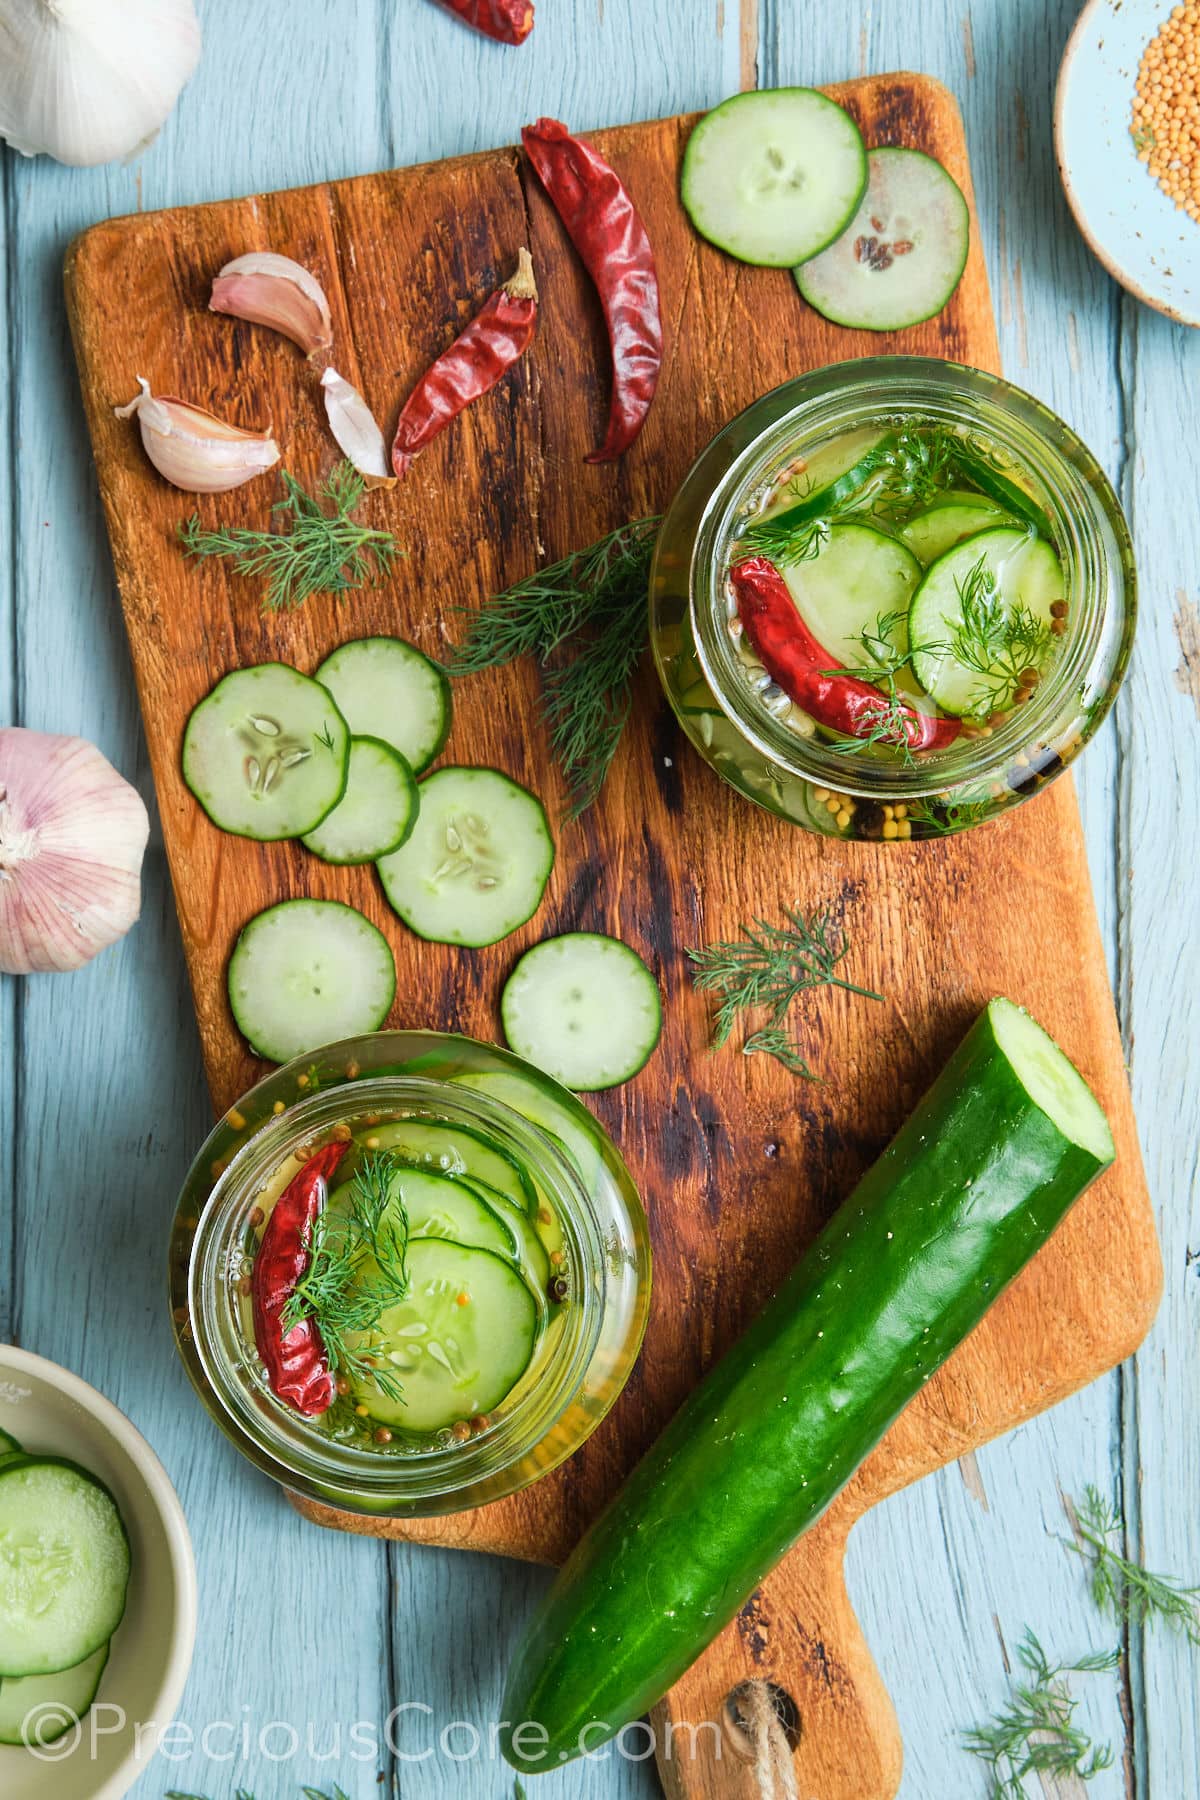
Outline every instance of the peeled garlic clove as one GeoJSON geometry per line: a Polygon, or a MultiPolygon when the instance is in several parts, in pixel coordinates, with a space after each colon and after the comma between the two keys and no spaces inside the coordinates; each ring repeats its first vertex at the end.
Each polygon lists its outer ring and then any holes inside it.
{"type": "Polygon", "coordinates": [[[140,905],[140,872],[149,829],[148,813],[140,797],[93,745],[77,737],[50,735],[18,727],[0,728],[0,971],[11,974],[75,969],[125,934],[138,917],[140,905]]]}
{"type": "Polygon", "coordinates": [[[121,419],[136,415],[147,456],[164,478],[183,491],[202,493],[225,492],[242,484],[279,462],[280,450],[268,432],[247,431],[217,418],[213,413],[172,396],[153,395],[149,383],[139,375],[141,393],[124,406],[113,409],[121,419]]]}
{"type": "Polygon", "coordinates": [[[330,310],[322,286],[306,268],[289,258],[272,252],[249,252],[228,262],[215,276],[209,304],[210,310],[268,326],[288,336],[311,356],[330,347],[333,340],[330,310]]]}
{"type": "Polygon", "coordinates": [[[380,428],[359,392],[331,367],[326,367],[321,379],[330,430],[339,446],[358,472],[363,475],[366,487],[394,486],[396,481],[387,464],[384,440],[380,428]]]}

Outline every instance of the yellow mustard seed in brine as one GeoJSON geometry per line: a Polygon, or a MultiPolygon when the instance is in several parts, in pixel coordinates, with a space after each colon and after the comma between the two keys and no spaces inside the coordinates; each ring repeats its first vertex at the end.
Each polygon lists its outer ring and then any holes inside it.
{"type": "Polygon", "coordinates": [[[1186,0],[1175,6],[1143,53],[1136,80],[1132,106],[1131,133],[1137,154],[1169,199],[1194,220],[1200,221],[1200,0],[1186,0]]]}
{"type": "Polygon", "coordinates": [[[233,1131],[240,1132],[245,1128],[246,1122],[245,1116],[236,1108],[232,1108],[227,1115],[227,1123],[233,1131]]]}
{"type": "Polygon", "coordinates": [[[285,1103],[281,1100],[277,1100],[273,1105],[272,1111],[275,1116],[279,1116],[286,1110],[285,1103]]]}

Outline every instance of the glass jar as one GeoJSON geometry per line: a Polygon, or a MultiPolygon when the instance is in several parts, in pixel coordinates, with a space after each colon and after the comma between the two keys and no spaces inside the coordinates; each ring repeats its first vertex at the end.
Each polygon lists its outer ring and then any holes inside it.
{"type": "Polygon", "coordinates": [[[290,1490],[342,1509],[382,1517],[429,1516],[477,1506],[523,1488],[571,1455],[598,1425],[619,1395],[641,1347],[650,1298],[650,1246],[645,1214],[624,1163],[602,1127],[574,1096],[510,1053],[463,1037],[413,1030],[385,1032],[332,1045],[271,1073],[220,1120],[189,1172],[177,1210],[170,1248],[170,1294],[177,1347],[205,1408],[245,1456],[290,1490]],[[255,1230],[289,1176],[318,1145],[351,1129],[400,1121],[446,1120],[498,1146],[533,1185],[539,1218],[555,1243],[551,1301],[528,1368],[504,1401],[460,1438],[449,1429],[420,1436],[398,1432],[383,1447],[368,1433],[356,1434],[352,1406],[314,1421],[276,1398],[255,1347],[249,1293],[255,1230]]]}
{"type": "Polygon", "coordinates": [[[1135,577],[1129,531],[1113,489],[1091,453],[1062,421],[1030,395],[985,372],[932,359],[880,356],[821,369],[775,389],[737,416],[702,453],[673,499],[658,540],[651,580],[651,636],[661,681],[686,735],[709,765],[746,797],[793,822],[824,835],[886,841],[947,835],[1000,814],[1055,780],[1088,742],[1111,707],[1128,662],[1135,616],[1135,577]],[[936,425],[985,446],[1043,511],[1062,567],[1068,619],[1040,685],[1007,715],[963,731],[949,747],[906,758],[851,754],[801,719],[810,736],[795,729],[796,710],[763,672],[756,692],[740,654],[729,572],[739,534],[789,471],[810,461],[849,434],[936,425]]]}

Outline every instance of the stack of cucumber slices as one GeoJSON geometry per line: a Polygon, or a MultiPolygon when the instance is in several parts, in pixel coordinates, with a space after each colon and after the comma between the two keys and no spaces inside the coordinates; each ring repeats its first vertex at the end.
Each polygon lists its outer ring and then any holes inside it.
{"type": "Polygon", "coordinates": [[[92,1706],[109,1656],[110,1641],[124,1614],[130,1569],[129,1542],[113,1495],[92,1475],[66,1458],[29,1454],[9,1435],[0,1431],[0,1544],[5,1545],[5,1579],[0,1584],[0,1745],[24,1745],[28,1720],[39,1750],[67,1734],[92,1706]]]}
{"type": "Polygon", "coordinates": [[[740,260],[757,265],[792,269],[801,294],[815,310],[834,323],[857,329],[894,332],[940,313],[959,284],[969,249],[969,210],[958,184],[934,158],[914,149],[887,146],[867,151],[855,120],[843,108],[813,88],[783,88],[738,94],[705,116],[692,133],[684,158],[681,183],[682,201],[695,227],[706,239],[740,260]]]}
{"type": "MultiPolygon", "coordinates": [[[[444,671],[411,644],[388,636],[343,644],[310,677],[280,662],[247,667],[225,676],[189,716],[182,755],[185,781],[210,818],[223,830],[260,841],[298,839],[321,860],[342,865],[374,863],[391,909],[422,939],[472,948],[494,944],[525,924],[540,907],[556,852],[545,811],[538,797],[493,768],[444,766],[418,780],[444,746],[450,727],[449,685],[444,671]]],[[[282,1063],[328,1042],[375,1031],[383,1025],[396,995],[396,963],[386,936],[356,908],[332,899],[294,899],[269,907],[246,923],[227,969],[229,1000],[237,1025],[258,1055],[282,1063]]],[[[662,1019],[657,984],[639,956],[614,938],[574,932],[539,945],[522,959],[504,992],[504,1023],[512,1046],[568,1086],[585,1090],[612,1085],[638,1072],[657,1042],[662,1019]]]]}
{"type": "MultiPolygon", "coordinates": [[[[390,906],[414,932],[433,941],[479,947],[498,941],[529,919],[540,904],[554,861],[554,843],[540,800],[493,769],[444,767],[417,781],[445,744],[452,716],[445,672],[410,643],[381,635],[346,643],[326,659],[311,677],[278,661],[244,668],[226,675],[194,709],[185,730],[182,755],[184,780],[214,823],[227,832],[261,841],[298,839],[321,860],[342,866],[375,862],[390,906]]],[[[259,1054],[283,1062],[322,1043],[380,1028],[392,1004],[396,982],[394,957],[385,937],[363,914],[339,901],[303,899],[273,905],[246,924],[231,958],[228,978],[231,1007],[239,1027],[259,1054]]]]}

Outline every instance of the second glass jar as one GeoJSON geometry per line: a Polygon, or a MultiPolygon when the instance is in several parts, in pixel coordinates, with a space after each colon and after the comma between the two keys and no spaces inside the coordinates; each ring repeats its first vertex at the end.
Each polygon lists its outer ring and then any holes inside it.
{"type": "MultiPolygon", "coordinates": [[[[1116,496],[1094,457],[1066,425],[1032,396],[985,372],[929,359],[884,356],[821,369],[771,392],[732,421],[703,452],[677,493],[660,532],[651,582],[651,637],[660,677],[686,736],[720,775],[755,803],[822,835],[888,841],[943,836],[996,817],[1055,780],[1087,743],[1112,705],[1129,658],[1135,613],[1135,576],[1128,530],[1116,496]],[[906,457],[915,457],[910,486],[932,504],[957,504],[967,525],[970,501],[979,501],[975,530],[1008,526],[1031,533],[1035,517],[1061,568],[1061,598],[1040,630],[1048,652],[1042,666],[1020,671],[985,716],[964,715],[947,746],[909,751],[902,731],[895,732],[899,752],[825,729],[796,705],[747,643],[730,570],[772,537],[751,529],[798,497],[829,494],[836,505],[798,546],[797,557],[818,557],[832,524],[850,520],[893,538],[920,578],[886,484],[906,457]],[[842,473],[870,466],[872,457],[884,468],[860,494],[842,473]],[[971,482],[955,471],[981,465],[994,493],[959,492],[971,482]]],[[[871,677],[871,655],[848,660],[829,655],[834,669],[871,677]]],[[[890,681],[883,690],[907,706],[910,693],[890,681]]],[[[901,717],[881,695],[878,718],[901,717]]]]}

